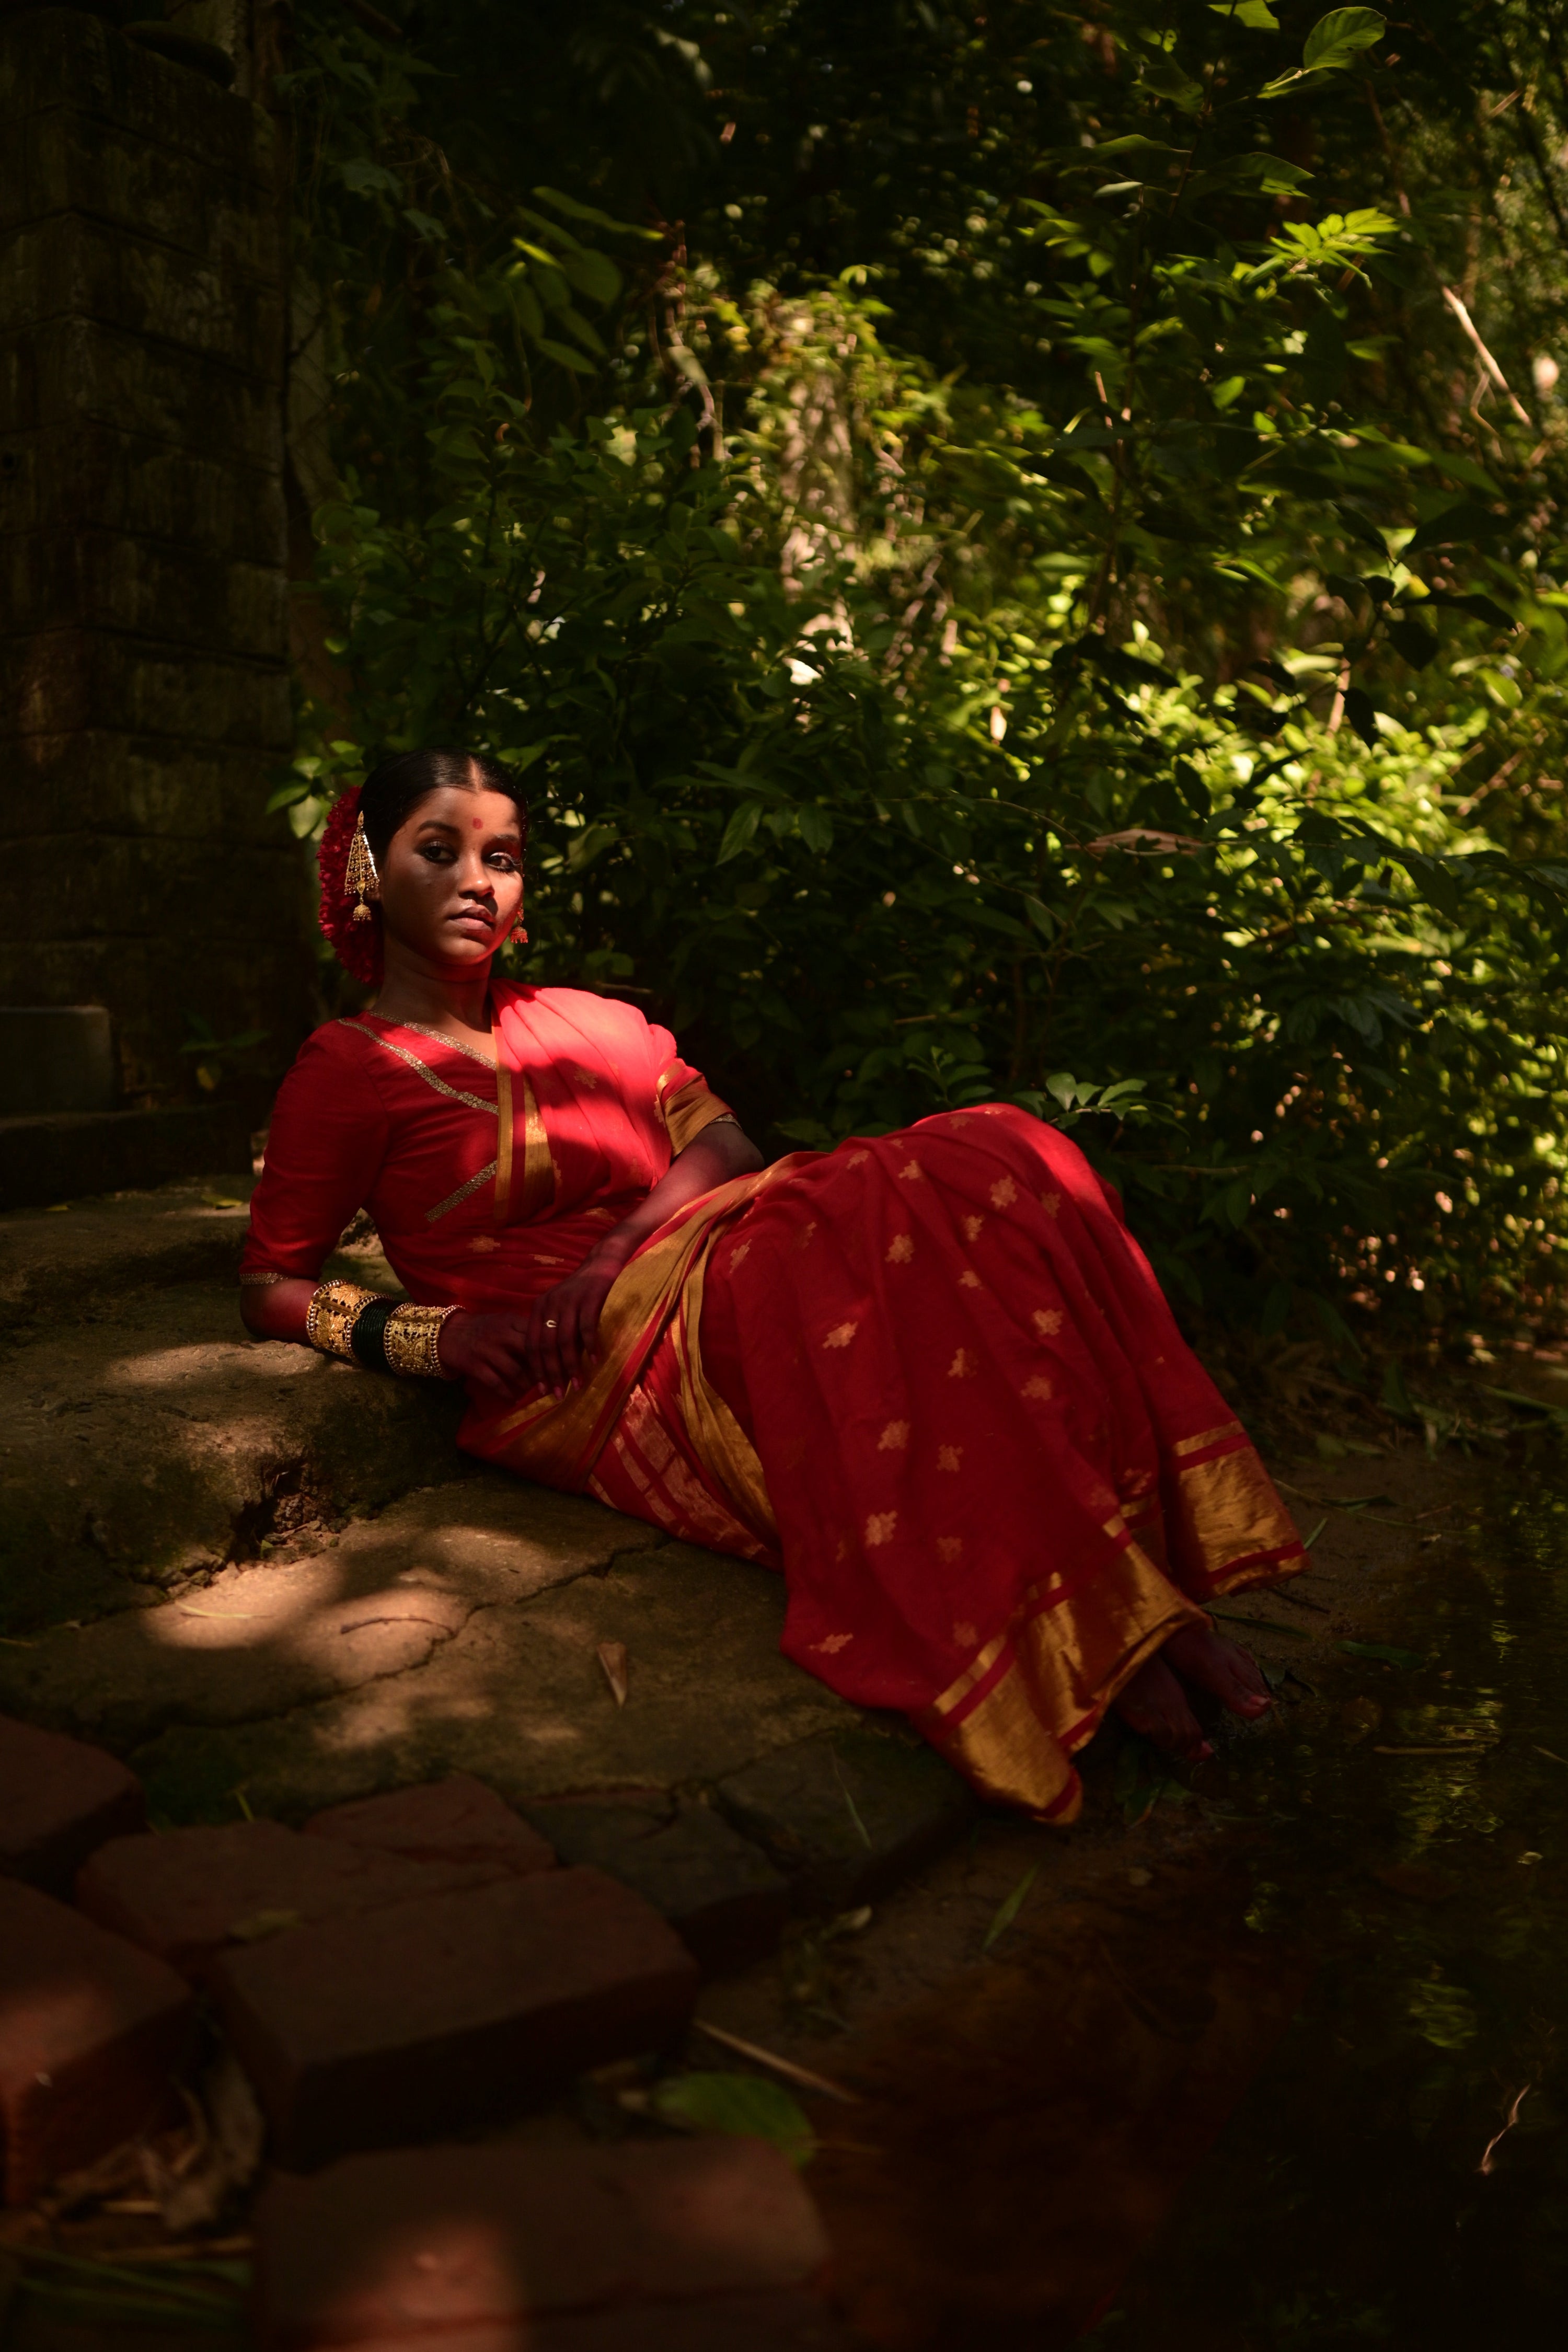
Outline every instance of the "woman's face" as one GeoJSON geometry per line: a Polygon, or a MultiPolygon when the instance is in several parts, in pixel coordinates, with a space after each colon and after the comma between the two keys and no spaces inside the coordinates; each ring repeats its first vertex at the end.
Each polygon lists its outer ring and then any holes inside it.
{"type": "Polygon", "coordinates": [[[424,798],[393,838],[380,865],[383,922],[388,938],[429,961],[480,965],[501,945],[519,917],[522,899],[521,840],[517,809],[510,799],[496,792],[442,787],[424,798]]]}

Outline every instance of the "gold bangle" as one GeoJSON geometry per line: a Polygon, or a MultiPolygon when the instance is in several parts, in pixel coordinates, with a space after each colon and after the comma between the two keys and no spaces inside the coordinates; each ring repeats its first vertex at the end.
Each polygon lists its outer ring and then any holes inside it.
{"type": "Polygon", "coordinates": [[[352,1344],[353,1327],[364,1307],[384,1294],[345,1281],[329,1281],[320,1284],[313,1292],[306,1312],[306,1338],[313,1349],[348,1361],[356,1361],[352,1344]]]}
{"type": "Polygon", "coordinates": [[[448,1318],[459,1309],[455,1306],[441,1307],[404,1304],[397,1307],[387,1320],[383,1335],[383,1348],[388,1369],[400,1377],[449,1378],[440,1360],[438,1347],[440,1330],[448,1318]]]}

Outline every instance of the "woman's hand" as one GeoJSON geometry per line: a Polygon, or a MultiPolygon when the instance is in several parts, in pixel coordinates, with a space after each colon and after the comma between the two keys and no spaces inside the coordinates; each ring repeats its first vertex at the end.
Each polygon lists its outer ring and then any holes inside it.
{"type": "Polygon", "coordinates": [[[605,1301],[631,1252],[601,1244],[573,1274],[534,1303],[529,1318],[529,1356],[538,1380],[560,1396],[579,1381],[596,1354],[598,1325],[605,1301]]]}
{"type": "Polygon", "coordinates": [[[593,1360],[603,1304],[630,1252],[603,1244],[573,1274],[537,1301],[529,1311],[463,1312],[449,1317],[442,1328],[438,1350],[447,1373],[512,1397],[542,1386],[562,1397],[593,1360]]]}

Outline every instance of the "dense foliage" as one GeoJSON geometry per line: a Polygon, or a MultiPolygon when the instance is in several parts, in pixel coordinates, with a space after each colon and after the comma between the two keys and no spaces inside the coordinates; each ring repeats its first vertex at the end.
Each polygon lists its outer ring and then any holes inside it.
{"type": "Polygon", "coordinates": [[[296,451],[315,509],[315,585],[301,594],[301,751],[279,800],[304,835],[374,751],[426,740],[482,742],[527,770],[535,795],[528,973],[624,992],[670,1022],[765,1140],[821,1142],[998,1093],[1065,1122],[1116,1179],[1166,1278],[1209,1317],[1355,1379],[1367,1343],[1491,1333],[1552,1307],[1568,1086],[1555,1009],[1568,878],[1555,759],[1565,658],[1564,409],[1555,392],[1568,198],[1561,6],[1437,0],[1405,19],[1275,0],[1000,0],[976,13],[937,0],[763,0],[757,5],[305,0],[285,89],[295,139],[301,352],[321,376],[329,446],[296,451]]]}

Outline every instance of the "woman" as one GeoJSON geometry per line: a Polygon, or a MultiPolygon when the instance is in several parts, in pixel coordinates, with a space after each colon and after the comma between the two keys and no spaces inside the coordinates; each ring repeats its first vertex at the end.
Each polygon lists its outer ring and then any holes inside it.
{"type": "Polygon", "coordinates": [[[488,760],[437,751],[390,759],[335,810],[321,848],[322,924],[350,971],[380,989],[372,1012],[328,1024],[307,1041],[279,1094],[240,1278],[248,1328],[393,1371],[466,1381],[471,1404],[458,1441],[479,1457],[652,1520],[677,1535],[784,1570],[786,1654],[857,1704],[900,1709],[987,1794],[1056,1822],[1076,1815],[1081,1790],[1071,1759],[1111,1706],[1172,1752],[1207,1756],[1184,1681],[1249,1717],[1270,1704],[1254,1663],[1211,1630],[1205,1602],[1300,1570],[1302,1545],[1243,1432],[1186,1347],[1111,1194],[1064,1136],[1000,1103],[769,1166],[665,1033],[622,1003],[491,979],[492,957],[521,923],[527,811],[509,772],[488,760]],[[321,1265],[361,1205],[369,1209],[409,1303],[320,1279],[321,1265]]]}

